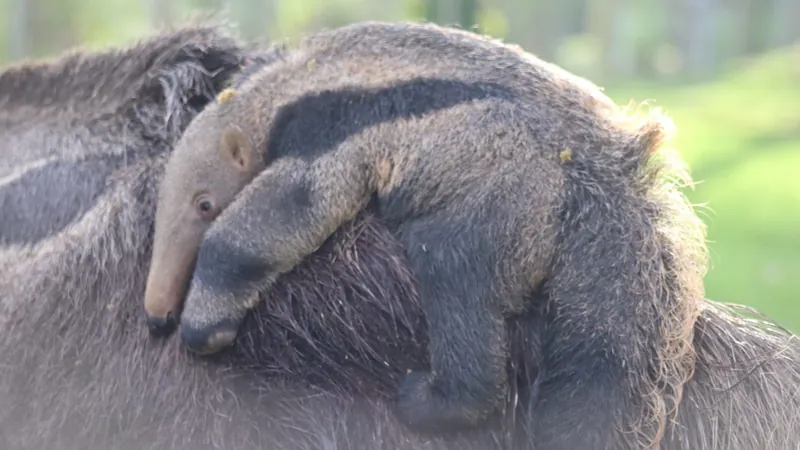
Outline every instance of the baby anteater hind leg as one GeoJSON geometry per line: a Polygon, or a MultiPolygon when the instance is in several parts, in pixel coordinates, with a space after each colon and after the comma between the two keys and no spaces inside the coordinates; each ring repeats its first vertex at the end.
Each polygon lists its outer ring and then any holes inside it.
{"type": "Polygon", "coordinates": [[[397,402],[398,417],[410,427],[421,432],[452,432],[478,425],[498,409],[503,400],[507,385],[506,361],[507,357],[505,325],[495,268],[494,248],[487,235],[473,223],[459,230],[459,223],[467,225],[467,221],[453,222],[453,213],[441,214],[441,220],[423,219],[407,225],[401,232],[413,271],[418,280],[420,294],[429,327],[430,372],[411,372],[399,388],[397,402]]]}

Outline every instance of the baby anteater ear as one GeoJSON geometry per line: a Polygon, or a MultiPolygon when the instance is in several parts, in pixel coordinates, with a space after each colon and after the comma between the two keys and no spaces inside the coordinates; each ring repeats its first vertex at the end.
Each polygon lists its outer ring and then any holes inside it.
{"type": "Polygon", "coordinates": [[[222,133],[220,146],[223,157],[227,159],[239,170],[243,172],[248,172],[252,170],[253,164],[253,148],[249,137],[236,126],[226,128],[222,133]]]}

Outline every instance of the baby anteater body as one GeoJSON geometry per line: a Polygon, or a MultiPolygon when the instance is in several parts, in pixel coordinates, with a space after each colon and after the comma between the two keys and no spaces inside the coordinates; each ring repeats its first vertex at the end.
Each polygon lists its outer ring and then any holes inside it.
{"type": "MultiPolygon", "coordinates": [[[[175,289],[156,289],[170,265],[194,269],[180,321],[182,339],[190,348],[203,353],[215,352],[233,342],[238,328],[259,293],[317,249],[339,228],[374,200],[380,217],[402,241],[417,281],[430,333],[430,371],[410,373],[398,392],[398,414],[416,430],[456,430],[480,424],[503,404],[508,385],[505,318],[525,310],[525,301],[546,279],[557,280],[566,260],[554,261],[562,240],[563,220],[574,192],[565,170],[600,148],[607,157],[635,165],[662,133],[658,126],[626,131],[613,123],[614,108],[593,85],[507,45],[462,31],[421,24],[363,23],[311,35],[260,70],[252,72],[192,122],[167,166],[156,223],[154,258],[148,289],[148,311],[177,315],[188,269],[171,282],[175,289]]],[[[590,366],[598,362],[618,380],[634,353],[614,351],[636,338],[634,328],[606,329],[622,311],[634,313],[636,302],[605,308],[602,291],[597,301],[575,294],[574,321],[576,347],[596,341],[605,350],[577,352],[590,366]]],[[[564,399],[580,408],[592,408],[592,397],[564,399]]],[[[602,224],[595,211],[570,211],[602,224]]],[[[626,209],[624,202],[600,206],[626,209]]],[[[615,428],[600,420],[595,426],[615,428]]]]}

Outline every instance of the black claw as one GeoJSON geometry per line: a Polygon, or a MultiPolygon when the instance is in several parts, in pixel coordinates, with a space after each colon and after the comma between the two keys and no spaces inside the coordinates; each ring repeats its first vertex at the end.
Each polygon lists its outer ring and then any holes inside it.
{"type": "Polygon", "coordinates": [[[192,351],[202,355],[215,353],[233,344],[236,336],[236,323],[232,321],[224,321],[217,324],[200,328],[195,328],[187,324],[181,325],[180,335],[182,342],[192,351]]]}
{"type": "Polygon", "coordinates": [[[173,333],[177,328],[177,321],[171,311],[164,317],[147,316],[147,326],[152,336],[159,337],[166,337],[173,333]]]}

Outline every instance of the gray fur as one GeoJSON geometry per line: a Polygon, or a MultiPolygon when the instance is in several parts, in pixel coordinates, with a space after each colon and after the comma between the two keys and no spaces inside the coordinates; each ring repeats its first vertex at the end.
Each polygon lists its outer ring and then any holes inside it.
{"type": "MultiPolygon", "coordinates": [[[[74,197],[88,205],[65,226],[59,212],[76,206],[33,196],[29,205],[43,231],[30,242],[7,245],[0,250],[0,402],[0,448],[12,450],[45,449],[255,449],[494,448],[503,440],[499,432],[439,440],[423,441],[401,428],[390,416],[383,391],[400,368],[385,365],[386,352],[374,341],[352,346],[352,355],[380,359],[380,370],[361,373],[358,366],[340,365],[339,380],[350,380],[365,390],[359,395],[330,384],[326,390],[305,380],[329,376],[301,360],[307,344],[294,342],[295,349],[278,341],[291,337],[275,331],[293,331],[302,337],[307,325],[291,315],[276,317],[266,310],[239,347],[240,352],[213,362],[200,361],[181,349],[177,338],[165,343],[148,337],[140,302],[149,263],[156,194],[166,157],[179,134],[201,105],[188,102],[187,92],[212,99],[220,87],[203,66],[214,62],[198,48],[219,54],[229,71],[245,56],[230,38],[212,28],[189,28],[156,37],[121,51],[79,53],[74,57],[8,70],[0,78],[17,92],[28,94],[5,97],[2,112],[9,123],[25,115],[27,127],[6,128],[10,145],[3,150],[20,156],[8,166],[26,175],[33,189],[50,189],[53,164],[63,160],[64,198],[74,197]],[[128,72],[115,73],[128,82],[115,86],[121,96],[141,78],[156,82],[138,96],[137,114],[125,118],[97,115],[135,133],[107,135],[109,128],[98,126],[92,139],[85,139],[87,130],[78,119],[103,109],[85,90],[97,87],[85,80],[103,80],[104,70],[127,65],[128,72]],[[103,190],[85,189],[73,183],[101,156],[116,151],[116,140],[138,157],[103,176],[103,190]],[[42,142],[66,143],[69,154],[55,154],[43,163],[26,152],[25,141],[36,151],[42,142]],[[47,104],[37,104],[37,91],[21,85],[26,79],[38,85],[48,75],[47,104]],[[31,130],[39,123],[62,124],[58,127],[38,129],[52,134],[38,137],[31,130]],[[167,60],[150,71],[130,62],[167,60]],[[169,60],[176,54],[186,57],[185,65],[169,60]],[[81,112],[74,119],[62,112],[70,109],[81,112]],[[69,65],[74,59],[99,63],[69,65]],[[19,79],[11,77],[19,69],[27,75],[19,79]],[[52,98],[63,104],[55,108],[52,98]]],[[[422,345],[419,314],[403,317],[396,307],[413,295],[413,285],[399,260],[390,235],[373,219],[366,217],[348,229],[320,259],[287,285],[280,303],[293,299],[321,306],[321,298],[362,304],[355,310],[337,312],[353,316],[371,308],[385,317],[346,321],[327,316],[346,326],[340,341],[379,335],[387,349],[422,345]]],[[[8,231],[24,233],[17,222],[8,231]]]]}
{"type": "MultiPolygon", "coordinates": [[[[293,271],[283,275],[246,322],[235,348],[213,358],[198,359],[185,352],[176,340],[149,340],[140,306],[149,264],[158,185],[169,148],[161,147],[159,156],[144,159],[116,173],[90,209],[68,228],[28,246],[0,249],[0,448],[12,450],[189,449],[367,450],[378,449],[538,449],[535,436],[525,436],[536,424],[537,395],[551,380],[536,351],[550,326],[544,321],[554,302],[545,296],[533,302],[541,307],[510,323],[510,371],[513,388],[509,404],[517,405],[499,429],[427,440],[408,431],[395,420],[388,400],[405,369],[426,365],[426,331],[413,280],[399,244],[374,215],[360,215],[293,271]]],[[[676,423],[668,422],[662,449],[769,450],[797,448],[800,444],[797,422],[800,409],[800,350],[794,336],[761,318],[743,320],[745,314],[713,302],[703,302],[694,328],[695,376],[686,386],[676,423]]],[[[142,125],[150,132],[181,127],[164,126],[165,117],[176,118],[189,113],[181,106],[170,115],[153,115],[142,125]]],[[[166,98],[179,98],[186,85],[167,85],[166,98]]],[[[676,226],[686,217],[676,216],[676,226]]]]}
{"type": "Polygon", "coordinates": [[[187,130],[168,165],[156,225],[156,237],[172,235],[179,224],[169,213],[194,180],[214,176],[212,158],[219,153],[218,136],[233,126],[245,131],[255,149],[263,149],[266,166],[214,220],[202,240],[181,321],[181,338],[196,351],[217,351],[228,342],[253,302],[253,298],[314,251],[375,196],[378,214],[400,238],[420,288],[431,341],[430,369],[413,373],[400,385],[398,403],[401,420],[419,431],[469,428],[482,422],[494,408],[508,412],[506,320],[541,305],[527,301],[535,290],[549,297],[540,379],[531,416],[535,444],[543,448],[657,448],[682,399],[683,389],[696,367],[692,335],[703,296],[702,279],[705,269],[704,227],[678,190],[683,170],[663,144],[668,134],[669,120],[657,113],[641,118],[616,108],[596,87],[517,49],[471,34],[430,25],[371,22],[314,34],[243,83],[232,98],[206,108],[187,130]]]}
{"type": "MultiPolygon", "coordinates": [[[[198,352],[216,351],[230,343],[257,294],[322,245],[337,229],[377,197],[377,210],[403,244],[419,286],[430,333],[430,369],[409,374],[398,390],[398,415],[416,431],[470,428],[508,407],[502,403],[508,394],[506,320],[534,307],[526,301],[537,289],[548,293],[557,312],[551,321],[554,343],[544,364],[552,379],[540,395],[535,434],[543,447],[601,448],[616,442],[656,443],[692,369],[691,326],[702,292],[704,228],[674,187],[658,178],[672,167],[653,158],[665,137],[665,120],[657,115],[640,120],[623,115],[595,86],[510,46],[470,33],[429,25],[372,22],[348,26],[304,38],[288,55],[253,75],[229,100],[207,107],[187,129],[167,167],[156,223],[156,255],[175,254],[169,243],[188,225],[175,217],[196,193],[192,186],[219,173],[220,136],[240,128],[268,164],[215,219],[203,236],[181,321],[181,339],[198,352]],[[679,233],[671,217],[683,217],[679,233]],[[638,255],[647,255],[645,270],[638,255]]],[[[157,273],[169,273],[157,257],[153,266],[157,273]]]]}
{"type": "Polygon", "coordinates": [[[171,146],[190,120],[221,86],[208,85],[228,78],[232,70],[238,69],[241,45],[232,38],[215,34],[213,27],[199,26],[190,31],[165,35],[160,39],[144,41],[135,47],[98,53],[74,51],[53,62],[21,62],[6,68],[0,75],[0,127],[4,130],[0,145],[0,202],[0,243],[21,244],[33,243],[66,227],[77,220],[90,209],[114,172],[136,164],[140,159],[159,155],[171,146]],[[164,92],[172,92],[174,97],[164,98],[164,92]]]}

